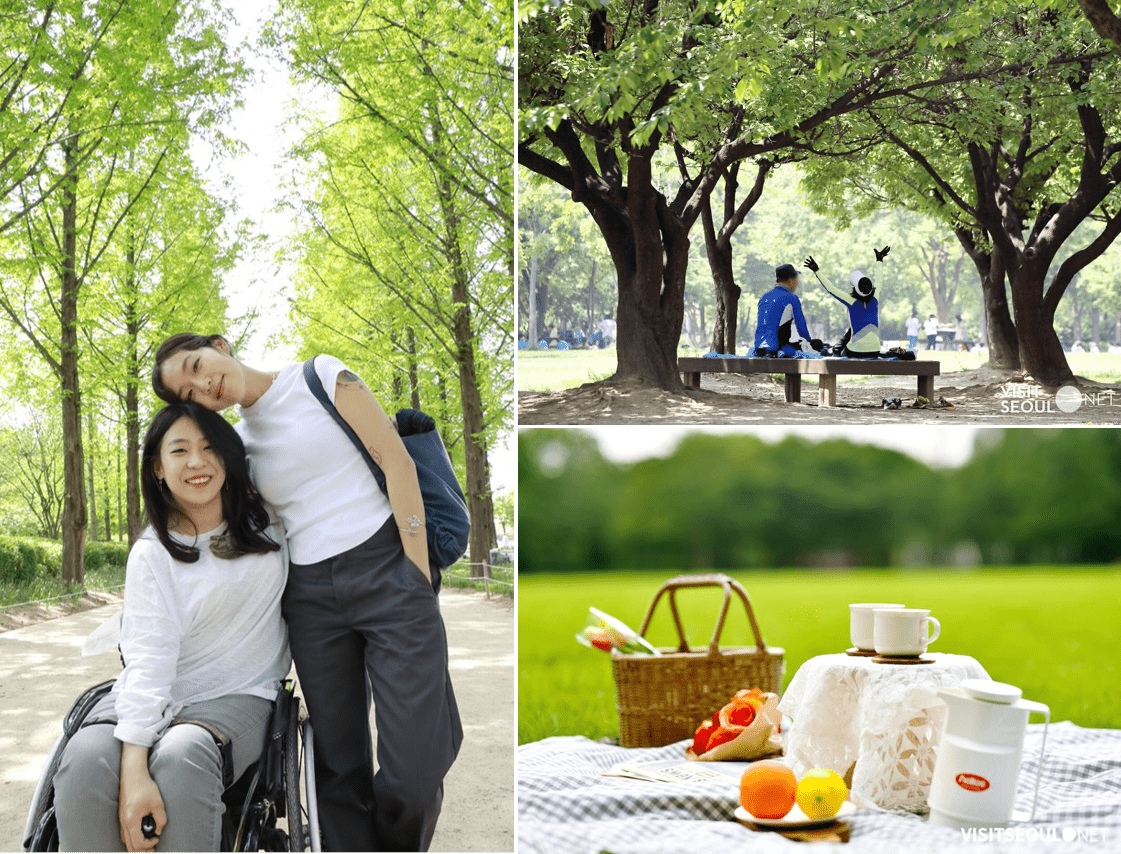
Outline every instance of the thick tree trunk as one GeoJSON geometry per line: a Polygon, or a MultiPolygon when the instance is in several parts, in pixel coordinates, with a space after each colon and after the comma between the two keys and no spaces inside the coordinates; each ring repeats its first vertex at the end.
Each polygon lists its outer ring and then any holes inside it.
{"type": "Polygon", "coordinates": [[[984,276],[981,281],[989,349],[989,363],[995,367],[1010,370],[1021,370],[1021,366],[1017,331],[1010,312],[1003,276],[998,281],[990,276],[984,276]]]}
{"type": "Polygon", "coordinates": [[[1044,281],[1047,271],[1043,265],[1025,261],[1015,270],[1008,270],[1019,348],[1020,359],[1023,370],[1047,387],[1058,387],[1073,381],[1074,376],[1067,362],[1066,355],[1054,327],[1054,313],[1045,306],[1043,298],[1044,281]]]}
{"type": "Polygon", "coordinates": [[[63,144],[64,161],[69,176],[62,187],[62,246],[63,252],[59,303],[61,328],[60,343],[60,371],[64,452],[64,499],[62,524],[63,554],[62,578],[65,582],[81,584],[84,579],[84,548],[86,535],[87,515],[83,478],[84,460],[82,434],[79,372],[78,319],[78,299],[81,283],[77,274],[77,209],[76,140],[71,136],[63,144]]]}
{"type": "Polygon", "coordinates": [[[617,370],[610,381],[620,384],[637,384],[683,393],[684,389],[677,363],[677,352],[684,316],[684,292],[689,243],[684,225],[669,209],[665,199],[653,186],[650,154],[634,152],[629,162],[628,186],[625,212],[599,205],[593,213],[608,244],[618,274],[619,294],[617,313],[617,370]]]}
{"type": "Polygon", "coordinates": [[[983,308],[989,348],[989,363],[995,367],[1010,370],[1021,370],[1016,328],[1010,312],[1005,284],[1005,270],[999,250],[994,247],[991,251],[984,251],[977,244],[972,233],[964,229],[957,229],[956,234],[960,243],[973,262],[980,276],[983,300],[983,308]]]}

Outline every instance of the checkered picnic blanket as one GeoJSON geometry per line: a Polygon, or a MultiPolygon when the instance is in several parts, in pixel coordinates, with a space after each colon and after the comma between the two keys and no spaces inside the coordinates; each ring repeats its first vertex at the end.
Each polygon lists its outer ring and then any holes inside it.
{"type": "MultiPolygon", "coordinates": [[[[688,854],[718,854],[726,851],[789,852],[795,843],[775,834],[751,831],[733,819],[739,796],[734,783],[658,783],[600,775],[618,763],[662,761],[683,758],[687,741],[661,748],[629,749],[590,741],[582,737],[554,737],[518,748],[518,849],[521,854],[602,854],[688,854]]],[[[1087,729],[1062,721],[1048,730],[1035,822],[980,834],[929,825],[923,817],[905,812],[863,810],[849,817],[851,836],[848,846],[814,846],[813,851],[835,849],[864,852],[1017,851],[1063,854],[1121,852],[1121,730],[1087,729]]],[[[1028,725],[1016,809],[1030,810],[1043,724],[1028,725]]]]}

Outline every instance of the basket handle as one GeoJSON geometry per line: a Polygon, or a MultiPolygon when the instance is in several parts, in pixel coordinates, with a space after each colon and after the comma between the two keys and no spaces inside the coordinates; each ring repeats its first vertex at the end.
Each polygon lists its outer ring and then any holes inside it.
{"type": "Polygon", "coordinates": [[[671,612],[680,642],[677,652],[688,652],[689,648],[676,603],[676,593],[678,589],[701,587],[723,587],[724,598],[709,647],[709,656],[719,656],[719,645],[733,592],[740,598],[743,604],[759,651],[764,651],[766,647],[746,591],[739,583],[730,577],[721,573],[680,575],[665,581],[656,594],[644,618],[639,634],[645,636],[657,604],[663,595],[668,592],[671,612]]]}

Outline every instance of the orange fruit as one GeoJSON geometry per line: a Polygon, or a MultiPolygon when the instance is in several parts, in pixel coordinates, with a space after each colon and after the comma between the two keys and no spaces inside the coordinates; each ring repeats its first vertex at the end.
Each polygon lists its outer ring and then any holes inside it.
{"type": "Polygon", "coordinates": [[[837,814],[848,795],[848,791],[842,778],[835,772],[829,769],[818,768],[807,771],[803,776],[797,787],[796,798],[798,805],[810,819],[821,819],[830,818],[837,814]]]}
{"type": "Polygon", "coordinates": [[[785,817],[791,810],[795,802],[798,785],[794,772],[790,767],[776,760],[763,760],[754,763],[746,770],[741,780],[740,801],[745,810],[755,818],[770,819],[779,819],[785,817]]]}

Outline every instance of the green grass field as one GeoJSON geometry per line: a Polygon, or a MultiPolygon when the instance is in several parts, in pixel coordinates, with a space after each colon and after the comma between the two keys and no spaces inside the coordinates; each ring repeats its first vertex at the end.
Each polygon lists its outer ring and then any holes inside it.
{"type": "MultiPolygon", "coordinates": [[[[841,652],[849,646],[848,603],[868,601],[902,602],[910,606],[930,608],[942,623],[942,635],[930,650],[975,656],[993,679],[1021,687],[1026,698],[1049,704],[1054,721],[1069,720],[1086,727],[1121,728],[1121,704],[1117,703],[1121,672],[1116,655],[1121,626],[1111,604],[1121,598],[1121,569],[1067,567],[971,571],[937,570],[918,571],[864,570],[848,572],[782,571],[734,574],[748,591],[766,643],[786,649],[784,688],[800,664],[818,654],[841,652]]],[[[519,578],[519,742],[523,743],[555,735],[618,736],[618,725],[610,661],[607,654],[580,646],[572,636],[583,627],[589,605],[608,612],[637,630],[657,588],[671,573],[617,573],[525,574],[519,578]]],[[[715,589],[681,591],[677,597],[691,646],[707,645],[722,594],[715,589]]],[[[648,635],[657,646],[677,645],[667,603],[663,597],[648,635]]],[[[726,645],[750,645],[748,622],[734,600],[723,638],[726,645]]]]}
{"type": "MultiPolygon", "coordinates": [[[[519,391],[555,391],[578,386],[584,383],[601,380],[613,374],[616,368],[615,347],[602,350],[539,351],[525,350],[517,353],[517,386],[519,391]]],[[[1121,354],[1077,354],[1067,354],[1068,363],[1075,374],[1103,383],[1121,383],[1121,354]]],[[[919,350],[918,359],[935,359],[939,361],[942,374],[975,369],[984,364],[987,357],[980,353],[967,353],[956,351],[938,351],[932,352],[919,350]]],[[[854,385],[882,382],[882,378],[873,376],[839,377],[839,383],[854,385]]],[[[689,348],[682,348],[678,353],[683,356],[702,356],[703,352],[689,348]]]]}

